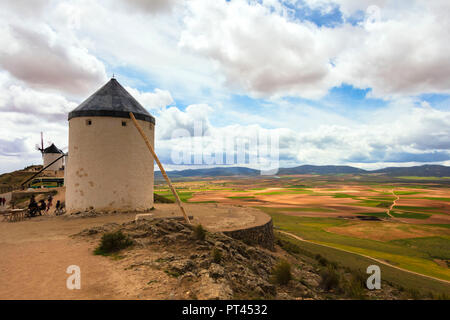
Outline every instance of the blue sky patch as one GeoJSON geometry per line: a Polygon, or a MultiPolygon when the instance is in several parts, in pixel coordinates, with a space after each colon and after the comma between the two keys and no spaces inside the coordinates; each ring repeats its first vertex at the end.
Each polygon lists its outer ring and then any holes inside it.
{"type": "Polygon", "coordinates": [[[322,10],[318,9],[312,9],[305,5],[304,5],[299,8],[297,7],[293,8],[295,13],[296,18],[302,21],[309,21],[313,23],[319,27],[334,27],[343,23],[344,21],[342,13],[337,5],[331,11],[327,12],[323,12],[322,10]]]}

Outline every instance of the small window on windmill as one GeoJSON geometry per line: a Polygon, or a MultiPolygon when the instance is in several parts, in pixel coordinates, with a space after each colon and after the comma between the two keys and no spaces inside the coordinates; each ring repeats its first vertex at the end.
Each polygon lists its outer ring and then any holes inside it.
{"type": "Polygon", "coordinates": [[[91,119],[87,119],[86,121],[86,125],[88,126],[92,125],[92,123],[91,119]]]}
{"type": "Polygon", "coordinates": [[[124,128],[127,124],[127,122],[126,121],[122,121],[122,126],[124,126],[124,128]]]}

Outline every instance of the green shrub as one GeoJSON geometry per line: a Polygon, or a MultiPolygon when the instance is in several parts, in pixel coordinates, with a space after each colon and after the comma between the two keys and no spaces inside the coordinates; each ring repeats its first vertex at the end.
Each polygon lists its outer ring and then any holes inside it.
{"type": "Polygon", "coordinates": [[[206,231],[201,224],[198,224],[194,229],[194,237],[198,240],[205,240],[206,235],[206,231]]]}
{"type": "Polygon", "coordinates": [[[365,288],[366,288],[366,286],[367,274],[358,269],[358,270],[352,272],[352,280],[359,284],[360,287],[365,288]]]}
{"type": "Polygon", "coordinates": [[[329,263],[329,261],[325,258],[323,257],[319,254],[318,253],[315,257],[315,258],[319,263],[319,264],[323,266],[327,266],[329,263]]]}
{"type": "Polygon", "coordinates": [[[328,291],[332,289],[339,289],[340,285],[340,277],[336,270],[333,267],[329,266],[327,268],[323,269],[320,275],[322,277],[320,285],[326,290],[328,291]]]}
{"type": "Polygon", "coordinates": [[[432,299],[439,300],[450,300],[450,296],[448,294],[444,293],[432,294],[431,292],[432,298],[432,299]]]}
{"type": "Polygon", "coordinates": [[[291,254],[296,255],[294,254],[299,254],[301,250],[300,249],[297,245],[288,241],[280,239],[277,239],[276,242],[277,246],[278,245],[286,251],[291,254]]]}
{"type": "Polygon", "coordinates": [[[220,264],[220,263],[222,259],[222,255],[221,251],[217,248],[214,248],[212,251],[212,258],[214,263],[220,264]]]}
{"type": "Polygon", "coordinates": [[[95,250],[94,253],[97,255],[108,255],[119,251],[123,249],[132,245],[133,243],[132,239],[125,235],[120,231],[112,232],[106,233],[102,236],[100,244],[95,250]]]}
{"type": "Polygon", "coordinates": [[[364,290],[365,286],[365,279],[363,273],[359,271],[351,275],[350,279],[346,284],[344,288],[346,295],[351,298],[356,299],[363,299],[365,298],[365,294],[364,290]]]}
{"type": "Polygon", "coordinates": [[[180,275],[181,274],[176,271],[172,270],[164,270],[164,272],[170,276],[175,277],[173,278],[178,278],[180,275]]]}
{"type": "Polygon", "coordinates": [[[273,268],[272,273],[273,281],[278,284],[283,285],[288,283],[292,278],[291,269],[291,265],[286,261],[281,261],[273,268]]]}
{"type": "Polygon", "coordinates": [[[421,300],[422,298],[420,292],[416,289],[409,289],[408,288],[407,293],[411,299],[416,300],[421,300]]]}

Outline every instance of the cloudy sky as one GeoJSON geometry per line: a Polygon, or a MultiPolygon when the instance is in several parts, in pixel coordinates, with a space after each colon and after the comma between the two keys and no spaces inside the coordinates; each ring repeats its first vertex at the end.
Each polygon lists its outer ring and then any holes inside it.
{"type": "Polygon", "coordinates": [[[221,145],[224,137],[236,139],[262,133],[278,139],[280,166],[307,164],[345,164],[370,169],[431,163],[450,165],[450,2],[446,0],[263,0],[257,1],[235,0],[228,1],[186,0],[16,0],[0,1],[0,173],[41,163],[40,154],[35,149],[43,130],[45,143],[53,142],[66,151],[68,142],[67,114],[114,75],[156,119],[156,151],[169,169],[188,167],[185,163],[180,164],[172,158],[175,151],[196,152],[195,144],[205,153],[221,145]],[[195,136],[191,138],[173,136],[178,128],[195,136]]]}

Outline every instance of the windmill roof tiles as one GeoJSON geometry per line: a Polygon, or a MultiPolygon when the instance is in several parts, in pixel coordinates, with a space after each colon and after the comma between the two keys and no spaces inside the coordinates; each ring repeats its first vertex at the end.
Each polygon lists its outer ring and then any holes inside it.
{"type": "Polygon", "coordinates": [[[116,79],[113,78],[68,114],[68,120],[77,117],[99,117],[103,116],[112,117],[129,118],[129,112],[133,113],[136,119],[155,123],[155,118],[124,88],[120,84],[116,79]]]}

